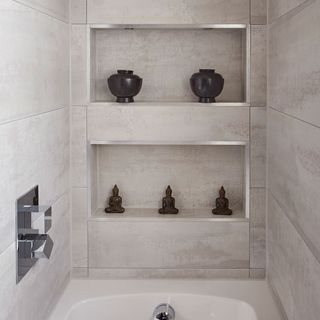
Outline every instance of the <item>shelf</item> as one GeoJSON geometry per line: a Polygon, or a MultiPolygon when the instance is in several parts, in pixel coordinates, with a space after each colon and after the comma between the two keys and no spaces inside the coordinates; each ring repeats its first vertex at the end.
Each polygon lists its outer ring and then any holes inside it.
{"type": "Polygon", "coordinates": [[[182,29],[186,30],[195,29],[245,29],[249,26],[246,24],[236,24],[232,23],[228,24],[228,23],[221,24],[213,23],[207,24],[90,24],[87,26],[91,29],[182,29]]]}
{"type": "Polygon", "coordinates": [[[200,105],[190,89],[189,80],[192,74],[202,68],[213,68],[225,78],[224,89],[217,99],[221,101],[210,105],[219,106],[248,106],[250,101],[250,25],[244,24],[171,24],[167,25],[151,24],[144,25],[122,24],[93,24],[88,26],[87,61],[88,68],[87,79],[89,96],[88,100],[93,104],[112,103],[114,98],[107,88],[107,78],[119,69],[132,69],[144,79],[142,89],[136,100],[146,101],[146,105],[157,105],[157,103],[149,103],[150,99],[166,105],[179,106],[181,102],[171,103],[166,101],[187,101],[181,105],[200,105]]]}
{"type": "Polygon", "coordinates": [[[143,140],[134,140],[129,141],[121,140],[93,140],[89,141],[90,146],[91,145],[161,145],[165,146],[169,145],[174,146],[174,145],[178,146],[182,145],[197,146],[247,146],[249,142],[245,141],[175,141],[143,140]]]}
{"type": "Polygon", "coordinates": [[[202,108],[223,107],[250,107],[250,103],[242,102],[220,102],[210,103],[188,102],[162,102],[156,101],[158,102],[152,101],[148,102],[144,101],[143,102],[137,101],[133,103],[128,103],[106,102],[108,101],[102,102],[93,102],[89,103],[88,107],[116,107],[114,106],[121,107],[128,107],[132,108],[147,107],[187,107],[191,108],[192,107],[202,108]]]}
{"type": "Polygon", "coordinates": [[[229,216],[216,216],[212,214],[210,208],[206,209],[183,209],[176,215],[162,215],[158,213],[158,209],[152,208],[127,208],[124,214],[119,214],[116,213],[112,214],[106,214],[102,208],[98,208],[94,213],[89,219],[89,220],[105,222],[126,222],[130,221],[135,222],[145,221],[156,222],[170,221],[189,222],[193,221],[200,222],[249,222],[245,215],[244,211],[240,210],[234,211],[233,215],[229,216]]]}

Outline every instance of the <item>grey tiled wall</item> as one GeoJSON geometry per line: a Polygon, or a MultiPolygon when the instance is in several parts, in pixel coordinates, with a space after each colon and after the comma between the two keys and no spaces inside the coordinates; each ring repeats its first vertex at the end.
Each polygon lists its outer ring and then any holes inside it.
{"type": "Polygon", "coordinates": [[[269,53],[268,134],[268,278],[280,299],[289,319],[318,319],[320,311],[319,304],[316,297],[320,294],[320,237],[319,233],[320,221],[319,189],[320,185],[320,111],[319,107],[320,99],[319,82],[320,66],[319,60],[320,48],[320,1],[269,0],[269,53]]]}

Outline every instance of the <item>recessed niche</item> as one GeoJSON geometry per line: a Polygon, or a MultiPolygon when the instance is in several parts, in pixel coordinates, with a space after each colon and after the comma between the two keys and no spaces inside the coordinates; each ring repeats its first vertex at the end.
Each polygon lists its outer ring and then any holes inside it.
{"type": "Polygon", "coordinates": [[[90,102],[110,102],[115,101],[107,85],[107,78],[119,69],[130,69],[143,78],[142,90],[134,101],[147,102],[197,102],[198,98],[194,96],[190,88],[189,82],[190,76],[201,68],[213,68],[224,77],[225,81],[224,89],[221,95],[217,97],[216,102],[237,103],[248,103],[247,81],[248,69],[247,53],[249,49],[248,28],[243,26],[234,28],[227,27],[213,28],[186,27],[184,28],[146,28],[115,28],[91,27],[90,32],[90,65],[91,69],[89,82],[90,86],[90,102]]]}
{"type": "MultiPolygon", "coordinates": [[[[247,208],[248,202],[248,159],[247,148],[246,144],[236,145],[180,145],[106,144],[90,145],[91,151],[90,177],[91,181],[91,212],[94,217],[109,217],[102,212],[106,205],[113,186],[117,184],[120,190],[126,212],[122,217],[130,218],[134,217],[141,218],[159,217],[157,211],[161,204],[161,200],[164,195],[167,185],[171,185],[176,202],[176,206],[180,209],[180,214],[175,218],[213,218],[211,212],[218,194],[219,188],[223,185],[226,189],[230,204],[235,214],[232,218],[248,218],[248,212],[247,208]]],[[[108,216],[114,219],[114,214],[108,216]]]]}

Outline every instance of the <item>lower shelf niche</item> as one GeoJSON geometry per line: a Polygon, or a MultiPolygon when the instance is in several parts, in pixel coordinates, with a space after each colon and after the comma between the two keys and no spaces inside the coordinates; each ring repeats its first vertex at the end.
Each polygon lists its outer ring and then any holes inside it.
{"type": "Polygon", "coordinates": [[[106,144],[95,144],[91,145],[90,183],[91,219],[120,220],[126,219],[135,220],[150,220],[158,219],[163,220],[167,219],[172,220],[176,219],[221,221],[232,220],[243,220],[249,218],[248,203],[248,164],[247,147],[245,143],[231,145],[183,144],[168,145],[162,144],[128,144],[116,143],[106,144]],[[215,200],[218,196],[218,191],[222,185],[226,190],[226,196],[229,200],[229,205],[233,212],[232,216],[216,216],[212,214],[212,210],[215,206],[215,200]],[[169,184],[172,188],[176,206],[179,210],[178,215],[159,215],[158,210],[161,206],[162,199],[165,195],[165,189],[169,184]],[[106,214],[104,210],[112,193],[112,189],[115,184],[119,187],[122,200],[122,206],[127,210],[122,214],[106,214]]]}

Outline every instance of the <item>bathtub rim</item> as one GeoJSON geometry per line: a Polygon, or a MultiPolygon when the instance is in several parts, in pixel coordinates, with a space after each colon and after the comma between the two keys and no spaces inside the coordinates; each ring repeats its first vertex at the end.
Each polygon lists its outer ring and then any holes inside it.
{"type": "MultiPolygon", "coordinates": [[[[135,297],[142,296],[143,296],[147,294],[156,295],[163,295],[168,296],[172,295],[172,296],[176,295],[185,296],[192,296],[203,297],[221,300],[227,300],[238,303],[247,307],[252,311],[256,318],[257,319],[258,319],[257,314],[253,306],[245,301],[239,299],[233,298],[229,298],[220,296],[212,295],[206,294],[208,295],[202,294],[190,293],[174,292],[168,293],[170,292],[150,292],[146,293],[141,293],[121,294],[109,295],[89,298],[82,300],[71,306],[64,318],[60,320],[68,320],[68,318],[71,314],[73,310],[74,310],[79,306],[86,303],[94,301],[105,300],[110,300],[114,298],[123,298],[135,296],[135,297]]],[[[159,304],[165,302],[163,301],[159,301],[159,304]]]]}
{"type": "Polygon", "coordinates": [[[119,296],[135,294],[144,294],[148,293],[161,294],[172,292],[176,294],[192,294],[235,299],[248,304],[253,308],[257,316],[258,320],[284,320],[285,318],[271,287],[267,280],[257,279],[105,279],[77,278],[70,281],[48,318],[48,320],[65,320],[67,312],[76,304],[87,299],[94,299],[107,296],[119,296]]]}

